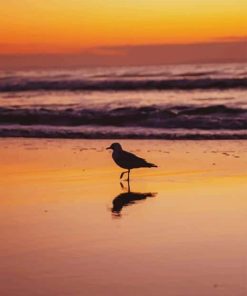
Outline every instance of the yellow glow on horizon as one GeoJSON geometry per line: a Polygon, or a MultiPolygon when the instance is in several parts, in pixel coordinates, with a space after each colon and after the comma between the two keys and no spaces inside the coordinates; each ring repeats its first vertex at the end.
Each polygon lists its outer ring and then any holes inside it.
{"type": "Polygon", "coordinates": [[[2,12],[0,22],[0,27],[5,29],[0,31],[0,52],[39,52],[70,52],[79,51],[83,48],[106,45],[120,45],[170,43],[186,43],[212,41],[221,38],[247,36],[247,24],[246,20],[247,10],[247,0],[205,0],[201,1],[189,0],[176,0],[172,1],[156,0],[152,1],[146,0],[130,0],[120,1],[107,0],[103,1],[99,0],[84,1],[74,0],[46,0],[42,1],[26,0],[21,1],[13,0],[6,1],[0,0],[0,7],[2,12]]]}

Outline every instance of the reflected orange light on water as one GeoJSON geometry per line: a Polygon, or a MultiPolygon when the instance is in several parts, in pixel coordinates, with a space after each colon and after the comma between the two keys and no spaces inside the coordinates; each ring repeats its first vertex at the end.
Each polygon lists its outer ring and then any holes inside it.
{"type": "Polygon", "coordinates": [[[245,275],[246,271],[247,222],[246,181],[246,143],[233,141],[180,141],[176,142],[162,141],[123,141],[123,147],[136,153],[158,164],[160,168],[151,170],[147,169],[133,171],[130,191],[139,193],[156,192],[156,196],[133,202],[124,206],[118,216],[112,214],[113,200],[122,193],[128,192],[126,181],[123,190],[119,184],[120,169],[116,167],[105,147],[109,146],[110,141],[62,140],[47,140],[2,139],[0,145],[1,164],[0,169],[1,202],[0,227],[2,241],[0,248],[0,294],[6,296],[15,295],[32,296],[38,290],[41,295],[84,295],[85,291],[89,295],[111,295],[112,291],[118,291],[118,295],[160,295],[165,291],[167,296],[178,295],[214,295],[225,296],[240,295],[246,291],[245,275]],[[232,151],[229,156],[224,155],[225,151],[232,151]]]}

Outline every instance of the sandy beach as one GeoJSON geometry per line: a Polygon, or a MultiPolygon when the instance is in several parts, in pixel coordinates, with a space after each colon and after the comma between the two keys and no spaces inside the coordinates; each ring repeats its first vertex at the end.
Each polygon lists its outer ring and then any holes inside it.
{"type": "Polygon", "coordinates": [[[210,295],[231,296],[246,295],[247,291],[246,279],[247,265],[246,247],[247,221],[246,183],[247,179],[247,142],[240,141],[120,141],[125,149],[133,152],[159,165],[159,169],[141,169],[132,172],[129,193],[126,182],[120,187],[119,176],[121,171],[112,161],[110,152],[104,149],[113,141],[107,140],[63,140],[23,139],[0,139],[1,164],[0,169],[1,212],[0,217],[1,243],[0,248],[0,295],[9,296],[98,295],[129,295],[206,296],[210,295]],[[116,212],[112,212],[114,200],[120,204],[116,212]],[[145,193],[154,193],[146,197],[145,193]],[[137,202],[132,198],[141,198],[137,202]]]}

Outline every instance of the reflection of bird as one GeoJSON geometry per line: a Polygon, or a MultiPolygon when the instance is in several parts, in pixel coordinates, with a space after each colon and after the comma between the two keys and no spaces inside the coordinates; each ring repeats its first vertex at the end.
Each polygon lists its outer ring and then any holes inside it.
{"type": "Polygon", "coordinates": [[[116,164],[122,168],[127,169],[127,171],[121,173],[120,178],[121,179],[122,178],[124,174],[128,173],[128,179],[126,180],[130,180],[129,179],[130,170],[136,168],[148,168],[157,167],[155,164],[149,163],[144,159],[137,156],[136,155],[126,151],[124,151],[119,143],[114,143],[109,147],[106,149],[111,149],[113,150],[112,157],[116,164]]]}
{"type": "MultiPolygon", "coordinates": [[[[128,184],[128,192],[126,192],[122,193],[115,197],[113,201],[112,202],[113,206],[112,209],[112,213],[117,216],[121,216],[120,215],[122,208],[126,206],[135,204],[135,202],[140,200],[144,200],[148,197],[155,197],[156,195],[156,193],[150,193],[152,192],[146,193],[142,193],[132,192],[130,191],[129,182],[128,184]]],[[[123,188],[124,188],[122,184],[123,183],[120,183],[122,187],[123,188]]]]}

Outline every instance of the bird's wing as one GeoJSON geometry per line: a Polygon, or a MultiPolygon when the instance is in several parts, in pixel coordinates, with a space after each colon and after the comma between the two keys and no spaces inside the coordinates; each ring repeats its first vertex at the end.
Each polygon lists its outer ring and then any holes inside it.
{"type": "Polygon", "coordinates": [[[121,157],[123,162],[124,161],[129,166],[133,168],[145,167],[148,164],[146,160],[135,155],[135,154],[125,151],[123,151],[121,157]]]}

